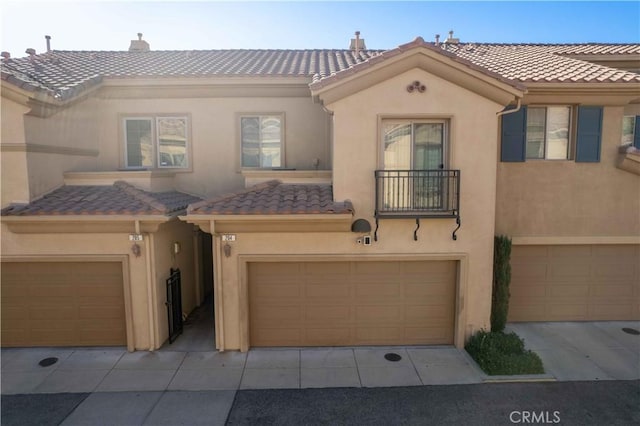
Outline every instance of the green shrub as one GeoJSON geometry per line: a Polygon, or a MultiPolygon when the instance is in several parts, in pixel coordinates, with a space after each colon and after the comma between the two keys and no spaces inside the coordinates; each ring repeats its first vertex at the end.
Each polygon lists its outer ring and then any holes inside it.
{"type": "Polygon", "coordinates": [[[490,375],[540,374],[545,373],[541,359],[533,352],[525,349],[523,340],[514,333],[505,334],[501,332],[489,332],[482,330],[471,337],[465,347],[466,350],[478,364],[483,371],[490,375]]]}
{"type": "Polygon", "coordinates": [[[511,239],[505,236],[496,236],[494,239],[494,253],[492,301],[491,318],[491,331],[496,332],[503,332],[507,321],[510,295],[509,288],[511,277],[510,257],[511,253],[511,239]]]}

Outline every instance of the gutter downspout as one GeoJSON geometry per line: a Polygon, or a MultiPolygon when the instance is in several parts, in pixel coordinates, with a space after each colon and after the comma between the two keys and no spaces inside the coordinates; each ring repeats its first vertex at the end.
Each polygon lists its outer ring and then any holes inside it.
{"type": "MultiPolygon", "coordinates": [[[[150,235],[148,233],[144,239],[145,254],[145,262],[147,277],[147,292],[148,314],[149,349],[149,351],[154,351],[155,349],[154,314],[153,315],[154,308],[153,285],[151,255],[152,257],[150,235]]],[[[140,235],[140,224],[139,220],[135,220],[135,233],[140,235]]]]}
{"type": "Polygon", "coordinates": [[[158,316],[158,305],[157,282],[156,283],[157,273],[155,263],[155,241],[154,234],[148,232],[147,235],[149,252],[148,261],[150,272],[150,277],[149,282],[151,289],[151,302],[150,306],[151,324],[150,331],[153,337],[152,340],[154,350],[159,349],[162,343],[159,341],[158,316]]]}
{"type": "Polygon", "coordinates": [[[222,274],[221,238],[220,234],[215,233],[214,226],[214,222],[213,219],[210,223],[210,229],[213,236],[212,240],[214,259],[214,301],[215,323],[215,329],[216,347],[221,352],[225,351],[224,325],[223,298],[223,272],[222,274]]]}
{"type": "Polygon", "coordinates": [[[500,111],[495,114],[498,116],[498,117],[509,114],[517,112],[521,109],[521,98],[518,98],[517,100],[517,104],[515,109],[500,111]]]}

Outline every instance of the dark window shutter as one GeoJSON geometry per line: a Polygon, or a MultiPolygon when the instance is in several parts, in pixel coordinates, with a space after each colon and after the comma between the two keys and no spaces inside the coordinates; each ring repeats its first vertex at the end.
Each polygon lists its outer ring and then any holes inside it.
{"type": "Polygon", "coordinates": [[[519,111],[502,116],[501,143],[501,162],[525,162],[526,130],[526,107],[522,107],[519,111]]]}
{"type": "Polygon", "coordinates": [[[640,116],[636,116],[635,119],[634,135],[633,144],[634,147],[640,149],[640,116]]]}
{"type": "Polygon", "coordinates": [[[575,162],[599,162],[600,160],[603,108],[599,106],[579,106],[578,111],[576,153],[575,162]]]}

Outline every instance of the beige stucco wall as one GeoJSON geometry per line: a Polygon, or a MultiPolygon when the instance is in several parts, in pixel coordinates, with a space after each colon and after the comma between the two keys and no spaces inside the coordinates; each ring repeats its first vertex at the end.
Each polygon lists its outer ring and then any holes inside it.
{"type": "Polygon", "coordinates": [[[21,144],[25,143],[25,135],[24,116],[29,110],[29,108],[3,96],[1,99],[0,110],[2,125],[0,129],[1,140],[3,144],[21,144]]]}
{"type": "Polygon", "coordinates": [[[95,165],[95,157],[75,155],[69,155],[54,153],[48,153],[31,152],[27,154],[30,200],[36,199],[64,185],[64,179],[63,175],[64,171],[85,170],[89,169],[95,165]]]}
{"type": "Polygon", "coordinates": [[[121,118],[127,115],[185,114],[190,118],[190,171],[177,171],[171,185],[177,189],[208,198],[242,188],[244,183],[239,164],[239,114],[264,114],[275,113],[284,115],[285,167],[301,170],[314,170],[314,159],[319,159],[318,170],[329,170],[331,166],[329,141],[330,121],[328,114],[309,96],[239,97],[125,99],[110,95],[108,91],[91,93],[87,98],[66,106],[49,117],[25,115],[29,109],[3,97],[2,120],[2,141],[30,144],[29,152],[3,152],[4,173],[2,201],[3,207],[12,201],[23,202],[33,200],[62,185],[64,171],[115,171],[123,167],[123,140],[121,118]]]}
{"type": "Polygon", "coordinates": [[[563,161],[530,160],[523,163],[498,163],[496,222],[496,232],[514,237],[561,237],[565,236],[587,237],[624,237],[640,235],[640,176],[616,168],[621,137],[623,106],[608,106],[604,108],[601,159],[599,163],[577,163],[571,160],[563,161]]]}
{"type": "MultiPolygon", "coordinates": [[[[46,258],[50,261],[93,259],[126,260],[124,273],[125,277],[125,299],[129,298],[130,302],[127,308],[128,338],[132,349],[141,350],[158,349],[167,338],[166,293],[165,280],[168,276],[170,266],[180,267],[183,275],[183,302],[186,313],[195,307],[195,276],[193,238],[193,226],[183,222],[175,221],[161,226],[156,234],[143,233],[144,240],[138,243],[141,248],[141,255],[137,258],[131,251],[133,243],[129,239],[129,233],[59,233],[43,234],[15,233],[10,231],[6,223],[1,224],[1,244],[2,260],[34,260],[46,258]],[[168,248],[172,241],[180,241],[182,250],[173,260],[168,248]]],[[[133,223],[130,232],[135,233],[133,223]]]]}
{"type": "Polygon", "coordinates": [[[175,220],[160,226],[158,232],[154,233],[153,242],[154,247],[155,267],[154,276],[157,295],[156,311],[157,333],[157,342],[161,345],[168,337],[167,310],[165,303],[167,301],[166,294],[166,281],[170,275],[170,268],[179,268],[181,272],[181,286],[182,310],[184,314],[189,314],[196,306],[196,275],[194,259],[194,226],[179,220],[175,220]],[[180,252],[175,255],[173,251],[174,242],[180,243],[180,252]]]}
{"type": "MultiPolygon", "coordinates": [[[[219,263],[214,266],[221,272],[216,276],[222,284],[216,285],[217,291],[215,295],[223,305],[222,320],[217,326],[222,328],[222,332],[216,337],[223,338],[222,349],[229,350],[241,349],[242,337],[248,330],[248,325],[242,316],[247,313],[248,303],[241,287],[246,285],[246,262],[258,261],[335,261],[418,260],[422,261],[459,260],[458,305],[457,313],[458,329],[457,337],[464,339],[472,329],[471,325],[478,306],[482,307],[482,302],[473,299],[477,292],[465,287],[482,287],[479,279],[467,280],[468,272],[482,270],[477,260],[460,250],[450,238],[450,232],[440,238],[427,233],[421,233],[421,242],[413,242],[412,226],[411,231],[395,227],[395,231],[400,231],[395,238],[385,234],[378,243],[367,246],[356,243],[357,234],[349,232],[297,233],[237,233],[235,242],[231,242],[231,257],[220,254],[219,263]],[[438,250],[422,250],[427,240],[435,239],[452,241],[441,245],[438,250]]],[[[218,240],[216,250],[221,253],[223,244],[218,240]]],[[[490,251],[492,247],[484,246],[483,250],[490,251]]]]}
{"type": "Polygon", "coordinates": [[[327,106],[334,113],[333,178],[335,200],[352,200],[355,210],[355,218],[365,218],[374,226],[374,169],[379,168],[378,159],[381,148],[378,126],[380,117],[443,118],[450,120],[449,168],[461,170],[461,212],[462,226],[455,242],[450,235],[456,226],[454,219],[421,219],[417,242],[413,240],[414,220],[380,220],[379,241],[367,246],[356,243],[357,234],[347,232],[294,234],[290,233],[240,233],[232,244],[232,255],[228,258],[220,256],[221,271],[217,276],[222,282],[224,349],[240,349],[242,333],[248,325],[241,322],[246,306],[240,291],[245,272],[243,261],[269,256],[279,256],[282,261],[302,258],[344,260],[400,260],[408,257],[423,260],[453,259],[459,261],[456,326],[456,344],[461,345],[470,334],[489,325],[492,281],[497,135],[497,113],[503,106],[419,69],[413,69],[327,106]],[[428,86],[424,94],[406,92],[406,85],[416,80],[428,86]]]}
{"type": "Polygon", "coordinates": [[[384,253],[463,253],[469,256],[467,293],[461,296],[474,302],[467,304],[465,329],[477,330],[488,325],[490,315],[495,198],[495,155],[497,148],[496,114],[503,106],[419,69],[414,69],[328,106],[334,113],[335,142],[334,149],[334,196],[337,200],[351,199],[357,216],[373,222],[375,197],[373,173],[376,168],[380,168],[381,136],[378,130],[378,117],[393,116],[401,117],[422,116],[450,119],[449,150],[449,168],[461,170],[461,191],[460,206],[462,226],[455,242],[450,237],[456,223],[451,219],[422,219],[417,243],[411,239],[416,222],[409,220],[380,220],[379,240],[371,250],[384,253]],[[406,86],[417,79],[428,88],[424,94],[406,92],[406,86]]]}
{"type": "Polygon", "coordinates": [[[27,167],[26,152],[18,147],[25,145],[25,137],[24,114],[28,112],[28,108],[2,96],[0,107],[1,116],[0,137],[1,176],[0,174],[1,186],[1,207],[5,207],[12,202],[29,202],[29,188],[27,167]],[[11,144],[11,149],[6,146],[11,144]]]}
{"type": "Polygon", "coordinates": [[[67,171],[80,171],[95,170],[97,165],[98,141],[99,136],[97,124],[102,114],[100,110],[100,103],[92,97],[61,109],[49,117],[39,117],[28,115],[24,116],[26,143],[37,148],[27,154],[30,199],[35,199],[58,187],[63,185],[63,173],[67,171]]]}
{"type": "Polygon", "coordinates": [[[48,146],[70,148],[77,148],[97,151],[99,136],[96,126],[101,119],[102,114],[100,100],[90,97],[58,109],[53,115],[46,117],[39,117],[31,115],[25,116],[26,132],[26,138],[28,143],[48,146]]]}
{"type": "Polygon", "coordinates": [[[319,169],[330,169],[328,117],[319,104],[313,103],[310,97],[238,98],[157,99],[136,100],[124,99],[103,99],[103,113],[100,124],[100,154],[98,167],[103,170],[115,170],[123,166],[123,142],[121,119],[128,114],[186,114],[190,118],[191,144],[191,157],[192,171],[186,172],[177,171],[175,177],[175,188],[207,198],[244,187],[244,180],[240,172],[239,145],[240,140],[238,114],[275,113],[284,113],[285,127],[285,167],[301,170],[313,169],[313,158],[320,159],[319,169]]]}
{"type": "Polygon", "coordinates": [[[28,202],[62,185],[64,171],[96,170],[98,146],[97,121],[101,115],[98,101],[90,98],[65,108],[48,117],[39,117],[28,114],[31,109],[3,97],[2,102],[2,207],[12,202],[28,202]]]}

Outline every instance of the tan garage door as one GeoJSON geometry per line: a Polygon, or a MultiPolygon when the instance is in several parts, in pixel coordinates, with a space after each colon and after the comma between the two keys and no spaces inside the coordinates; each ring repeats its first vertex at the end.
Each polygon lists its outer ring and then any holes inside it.
{"type": "Polygon", "coordinates": [[[509,316],[510,321],[569,321],[592,320],[640,320],[640,245],[558,245],[556,246],[513,246],[511,263],[512,267],[511,294],[509,316]]]}
{"type": "Polygon", "coordinates": [[[1,305],[2,309],[1,340],[3,346],[73,346],[126,345],[126,334],[123,289],[122,264],[117,262],[2,262],[1,267],[1,305]]]}
{"type": "Polygon", "coordinates": [[[250,346],[334,346],[357,345],[453,344],[454,328],[456,261],[408,262],[342,262],[254,263],[249,265],[250,346]]]}

